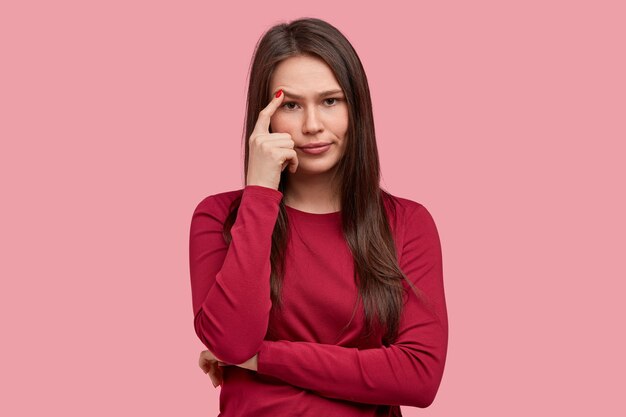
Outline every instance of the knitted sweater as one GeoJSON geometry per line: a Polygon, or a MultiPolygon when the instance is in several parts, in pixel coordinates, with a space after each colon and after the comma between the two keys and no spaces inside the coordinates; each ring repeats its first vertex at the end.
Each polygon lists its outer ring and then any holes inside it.
{"type": "Polygon", "coordinates": [[[393,235],[399,266],[406,276],[426,297],[426,302],[420,301],[404,279],[404,303],[397,340],[388,346],[381,344],[382,332],[363,338],[365,319],[362,300],[357,298],[358,290],[352,255],[343,234],[341,211],[322,214],[309,213],[287,206],[289,233],[282,290],[283,308],[278,312],[271,310],[270,283],[272,234],[278,217],[282,193],[276,189],[255,185],[248,185],[241,189],[210,195],[197,204],[191,220],[189,256],[195,332],[201,341],[216,357],[230,364],[240,364],[257,354],[258,370],[254,371],[232,365],[223,367],[223,383],[220,389],[219,417],[312,416],[400,416],[400,406],[427,407],[434,400],[442,378],[448,345],[448,322],[444,292],[441,244],[433,218],[424,206],[411,200],[383,193],[386,213],[393,235]],[[232,201],[240,195],[241,201],[228,245],[221,232],[232,201]]]}

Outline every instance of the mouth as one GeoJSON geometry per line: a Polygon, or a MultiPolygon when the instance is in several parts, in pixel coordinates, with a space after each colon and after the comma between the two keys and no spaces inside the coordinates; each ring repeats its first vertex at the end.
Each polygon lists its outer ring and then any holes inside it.
{"type": "Polygon", "coordinates": [[[329,151],[333,143],[329,143],[323,146],[313,146],[307,145],[309,146],[300,148],[300,151],[306,154],[313,155],[322,155],[329,151]]]}
{"type": "Polygon", "coordinates": [[[330,142],[315,142],[317,143],[312,143],[307,145],[301,146],[298,148],[305,149],[312,149],[319,148],[327,146],[331,144],[330,142]]]}

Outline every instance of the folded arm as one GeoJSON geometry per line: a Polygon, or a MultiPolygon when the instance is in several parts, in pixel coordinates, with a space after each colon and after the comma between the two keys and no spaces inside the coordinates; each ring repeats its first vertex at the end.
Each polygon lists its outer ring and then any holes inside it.
{"type": "Polygon", "coordinates": [[[270,291],[270,261],[271,239],[283,193],[277,190],[257,185],[248,185],[244,189],[236,220],[231,229],[232,241],[227,245],[222,235],[223,225],[227,212],[224,202],[209,196],[198,205],[193,214],[190,229],[189,255],[195,331],[200,340],[216,357],[225,362],[236,364],[244,362],[257,352],[266,334],[271,306],[270,291]]]}
{"type": "Polygon", "coordinates": [[[432,403],[441,382],[446,358],[448,338],[448,327],[443,282],[441,246],[435,223],[427,210],[419,204],[407,218],[405,237],[400,266],[405,274],[427,297],[429,303],[423,304],[409,288],[401,320],[398,339],[391,346],[369,349],[361,349],[309,342],[280,340],[276,341],[263,341],[257,355],[257,369],[259,373],[277,377],[290,384],[314,391],[323,396],[364,403],[426,407],[432,403]]]}

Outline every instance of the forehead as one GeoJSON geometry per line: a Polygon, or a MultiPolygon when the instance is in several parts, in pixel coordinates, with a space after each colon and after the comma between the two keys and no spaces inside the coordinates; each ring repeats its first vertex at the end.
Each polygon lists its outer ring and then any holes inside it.
{"type": "Polygon", "coordinates": [[[315,97],[320,93],[330,90],[342,90],[331,68],[324,61],[319,58],[306,56],[297,56],[288,58],[278,64],[275,68],[271,78],[270,87],[272,92],[284,87],[288,91],[298,95],[315,97]]]}

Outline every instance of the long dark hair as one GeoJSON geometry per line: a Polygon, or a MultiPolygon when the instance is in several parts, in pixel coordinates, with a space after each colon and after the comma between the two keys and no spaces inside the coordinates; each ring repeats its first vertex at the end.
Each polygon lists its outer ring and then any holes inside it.
{"type": "MultiPolygon", "coordinates": [[[[354,259],[354,278],[357,283],[366,321],[366,337],[370,336],[377,326],[385,331],[382,341],[385,346],[396,340],[403,306],[403,290],[402,279],[406,280],[421,300],[423,295],[406,277],[399,267],[392,233],[385,210],[384,199],[394,197],[380,187],[380,169],[370,94],[366,75],[358,55],[344,35],[331,24],[316,18],[303,18],[287,23],[277,24],[266,31],[257,44],[250,68],[245,130],[243,137],[245,149],[244,178],[248,178],[249,140],[260,111],[267,105],[271,77],[276,65],[289,57],[305,55],[321,58],[329,65],[345,94],[349,111],[349,124],[346,135],[346,149],[343,157],[338,163],[336,174],[339,179],[343,232],[354,259]]],[[[271,263],[271,292],[272,310],[282,308],[281,292],[288,235],[288,219],[285,207],[281,200],[278,217],[272,234],[271,263]]],[[[234,200],[224,226],[224,238],[229,244],[231,239],[230,230],[235,221],[241,197],[234,200]]],[[[282,171],[278,190],[284,193],[288,172],[287,168],[282,171]]]]}

